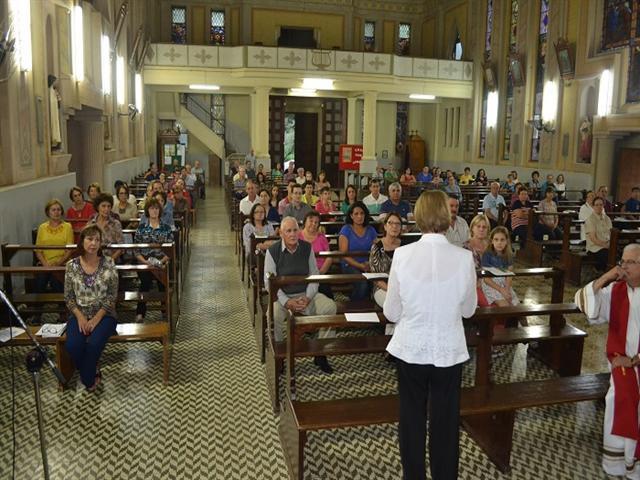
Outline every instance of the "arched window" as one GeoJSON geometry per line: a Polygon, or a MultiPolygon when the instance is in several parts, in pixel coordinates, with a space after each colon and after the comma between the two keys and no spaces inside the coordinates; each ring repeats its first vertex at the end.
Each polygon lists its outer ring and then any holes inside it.
{"type": "MultiPolygon", "coordinates": [[[[550,0],[540,0],[539,30],[538,43],[537,65],[535,79],[535,88],[534,111],[533,117],[534,121],[541,119],[543,97],[544,79],[546,68],[546,56],[548,44],[548,32],[549,16],[550,0]]],[[[531,152],[531,162],[539,162],[541,133],[534,128],[532,133],[531,152]]]]}
{"type": "MultiPolygon", "coordinates": [[[[512,122],[513,100],[513,78],[512,80],[510,69],[507,69],[506,87],[504,135],[503,140],[503,160],[510,160],[510,154],[512,122]]],[[[519,11],[519,0],[511,0],[511,7],[510,23],[509,36],[509,53],[513,54],[517,53],[517,30],[519,11]]]]}
{"type": "MultiPolygon", "coordinates": [[[[485,80],[483,91],[481,116],[480,135],[480,146],[479,157],[484,158],[486,153],[487,125],[487,105],[489,89],[485,80]]],[[[486,62],[491,61],[491,42],[493,30],[493,18],[494,14],[493,5],[493,0],[488,0],[487,5],[486,28],[484,57],[486,62]]]]}

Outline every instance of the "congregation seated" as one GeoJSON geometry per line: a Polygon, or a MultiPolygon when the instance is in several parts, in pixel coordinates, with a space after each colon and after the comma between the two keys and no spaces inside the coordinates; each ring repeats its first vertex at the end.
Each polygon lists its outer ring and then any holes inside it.
{"type": "MultiPolygon", "coordinates": [[[[276,197],[275,202],[271,199],[268,189],[260,189],[258,196],[259,202],[263,207],[267,213],[266,216],[266,221],[270,223],[279,223],[280,219],[277,208],[277,196],[276,197]]],[[[275,190],[275,194],[276,196],[279,187],[274,187],[271,191],[275,190]]]]}
{"type": "MultiPolygon", "coordinates": [[[[499,210],[497,206],[502,205],[506,207],[505,199],[499,194],[500,186],[499,182],[492,182],[490,186],[490,192],[483,198],[482,207],[484,213],[488,218],[491,223],[492,228],[498,225],[499,221],[499,210]]],[[[508,212],[505,208],[505,215],[508,215],[508,212]]]]}
{"type": "Polygon", "coordinates": [[[295,181],[296,177],[295,165],[293,161],[292,160],[289,164],[287,169],[283,176],[283,181],[287,183],[291,181],[295,181]]]}
{"type": "MultiPolygon", "coordinates": [[[[85,201],[84,193],[80,187],[74,185],[69,192],[69,197],[72,203],[72,205],[67,209],[65,218],[68,220],[84,220],[88,221],[95,212],[92,203],[85,201]]],[[[72,226],[75,232],[80,232],[87,222],[74,222],[72,226]]]]}
{"type": "Polygon", "coordinates": [[[485,186],[489,185],[489,181],[483,168],[480,168],[477,172],[477,173],[474,180],[474,185],[485,186]]]}
{"type": "Polygon", "coordinates": [[[280,215],[282,217],[286,208],[292,200],[293,196],[293,188],[296,184],[295,180],[289,180],[287,183],[287,194],[278,204],[278,212],[280,215]]]}
{"type": "Polygon", "coordinates": [[[412,168],[406,168],[404,173],[401,176],[399,182],[400,180],[401,185],[405,186],[406,187],[414,186],[417,182],[416,177],[412,174],[411,169],[412,168]]]}
{"type": "Polygon", "coordinates": [[[399,181],[399,176],[397,172],[393,166],[393,164],[389,164],[389,166],[385,172],[384,173],[384,180],[388,186],[389,185],[399,181]]]}
{"type": "Polygon", "coordinates": [[[93,203],[93,202],[101,192],[101,187],[99,183],[96,182],[92,182],[87,188],[87,195],[88,201],[93,203]]]}
{"type": "Polygon", "coordinates": [[[625,212],[635,213],[640,212],[640,188],[634,186],[632,189],[630,198],[625,202],[622,211],[625,212]]]}
{"type": "MultiPolygon", "coordinates": [[[[563,235],[562,231],[559,227],[559,217],[556,215],[538,215],[538,222],[535,226],[534,233],[534,238],[537,240],[543,240],[545,235],[547,236],[549,240],[561,240],[563,235]]],[[[549,186],[545,192],[545,198],[538,203],[538,210],[547,213],[557,213],[557,206],[554,200],[555,190],[549,186]]]]}
{"type": "MultiPolygon", "coordinates": [[[[74,243],[74,238],[72,226],[63,220],[63,204],[57,199],[51,199],[46,205],[44,210],[48,220],[44,222],[38,227],[35,245],[39,246],[58,245],[65,245],[74,243]]],[[[72,253],[71,250],[33,250],[41,266],[56,266],[63,265],[72,253]]],[[[36,291],[40,293],[45,292],[49,286],[52,292],[63,292],[63,284],[51,272],[38,274],[36,277],[36,291]]]]}
{"type": "Polygon", "coordinates": [[[330,189],[331,185],[329,181],[327,180],[325,171],[321,170],[318,174],[318,179],[315,183],[314,187],[314,191],[318,194],[322,188],[326,187],[330,189]]]}
{"type": "MultiPolygon", "coordinates": [[[[155,199],[160,205],[162,209],[160,214],[162,223],[168,226],[172,230],[176,229],[174,220],[173,215],[173,205],[171,202],[167,202],[167,196],[165,192],[160,191],[153,194],[152,199],[155,199]]],[[[141,215],[139,225],[147,225],[149,222],[147,211],[148,200],[145,204],[144,211],[143,215],[141,215]]]]}
{"type": "Polygon", "coordinates": [[[163,188],[159,190],[167,192],[167,197],[168,195],[169,200],[173,201],[173,190],[178,189],[182,193],[182,197],[186,200],[189,209],[193,208],[193,200],[190,191],[186,187],[185,181],[181,178],[178,178],[168,190],[163,188]]]}
{"type": "Polygon", "coordinates": [[[383,214],[394,212],[398,213],[403,219],[409,219],[411,212],[411,205],[406,201],[401,199],[402,191],[402,187],[397,181],[389,185],[388,189],[389,199],[380,206],[380,213],[383,214]]]}
{"type": "MultiPolygon", "coordinates": [[[[338,243],[340,252],[357,251],[370,251],[371,247],[377,236],[376,230],[369,224],[371,220],[367,207],[360,201],[356,201],[349,209],[345,217],[345,225],[340,229],[338,243]]],[[[346,274],[354,274],[370,271],[367,257],[344,257],[341,263],[342,272],[346,274]]],[[[352,292],[350,298],[352,300],[362,300],[368,297],[370,288],[370,284],[366,281],[354,283],[352,292]]]]}
{"type": "Polygon", "coordinates": [[[417,176],[416,180],[419,182],[424,183],[428,183],[432,181],[432,175],[428,166],[425,165],[422,170],[417,176]]]}
{"type": "Polygon", "coordinates": [[[350,208],[357,200],[357,191],[354,185],[347,185],[345,192],[345,200],[340,204],[340,210],[346,215],[350,208]]]}
{"type": "Polygon", "coordinates": [[[184,214],[190,210],[188,202],[184,195],[186,192],[179,186],[177,185],[173,187],[173,196],[172,200],[173,208],[173,212],[176,213],[184,214]]]}
{"type": "Polygon", "coordinates": [[[553,174],[547,174],[545,182],[543,182],[540,188],[541,193],[542,192],[546,192],[547,188],[553,188],[554,192],[554,198],[555,196],[555,189],[556,191],[555,184],[555,180],[553,174]]]}
{"type": "Polygon", "coordinates": [[[586,240],[585,230],[585,226],[584,222],[590,217],[593,212],[593,202],[596,197],[595,193],[591,190],[586,193],[585,199],[585,203],[580,207],[578,218],[581,222],[581,227],[580,236],[581,242],[586,240]]]}
{"type": "Polygon", "coordinates": [[[374,177],[369,183],[369,188],[370,194],[364,197],[362,201],[367,207],[371,215],[374,216],[379,215],[381,206],[388,200],[388,197],[380,193],[380,181],[374,177]]]}
{"type": "MultiPolygon", "coordinates": [[[[250,211],[248,222],[244,224],[242,233],[244,248],[245,246],[245,255],[249,256],[251,253],[251,236],[273,236],[275,233],[274,227],[266,220],[266,211],[264,207],[261,203],[255,203],[250,211]]],[[[266,242],[261,242],[256,245],[260,250],[265,250],[270,246],[271,242],[264,241],[266,242]]]]}
{"type": "Polygon", "coordinates": [[[533,171],[531,175],[531,179],[529,183],[529,187],[531,191],[530,198],[533,200],[541,200],[541,192],[540,187],[541,187],[540,180],[540,175],[538,171],[533,171]]]}
{"type": "Polygon", "coordinates": [[[302,166],[297,169],[297,174],[295,178],[295,182],[300,186],[304,186],[307,181],[305,174],[305,170],[302,166]]]}
{"type": "MultiPolygon", "coordinates": [[[[479,214],[474,217],[470,224],[470,239],[463,244],[463,248],[472,251],[474,263],[477,271],[482,267],[482,257],[489,245],[488,235],[490,230],[490,223],[488,218],[483,214],[479,214]]],[[[489,304],[482,291],[480,283],[482,280],[479,279],[477,283],[477,290],[478,306],[488,306],[489,304]]]]}
{"type": "Polygon", "coordinates": [[[332,193],[329,187],[324,187],[319,191],[320,196],[319,201],[316,203],[315,208],[316,211],[321,214],[329,214],[335,210],[331,197],[332,193]]]}
{"type": "Polygon", "coordinates": [[[119,217],[121,223],[128,223],[130,220],[138,218],[138,208],[137,208],[135,196],[131,199],[132,195],[130,193],[129,188],[124,182],[116,188],[116,194],[113,199],[115,212],[119,217]]]}
{"type": "Polygon", "coordinates": [[[153,188],[153,183],[148,183],[146,189],[145,196],[138,202],[137,206],[138,210],[144,210],[145,204],[152,198],[154,193],[153,188]]]}
{"type": "Polygon", "coordinates": [[[516,190],[517,183],[513,180],[513,176],[510,172],[507,176],[507,177],[506,181],[502,183],[501,188],[502,189],[510,193],[514,193],[516,190]]]}
{"type": "Polygon", "coordinates": [[[312,181],[307,181],[304,185],[304,193],[302,199],[303,202],[313,208],[318,201],[318,197],[314,193],[314,185],[312,181]]]}
{"type": "Polygon", "coordinates": [[[459,208],[459,200],[455,197],[449,196],[448,200],[448,204],[451,217],[451,223],[448,230],[445,232],[445,236],[451,244],[461,247],[470,239],[470,230],[465,219],[457,215],[459,208]]]}
{"type": "Polygon", "coordinates": [[[534,207],[529,200],[528,189],[524,186],[518,186],[518,198],[512,203],[511,210],[511,227],[513,235],[519,238],[520,245],[523,249],[526,245],[528,230],[529,211],[534,207]]]}
{"type": "Polygon", "coordinates": [[[557,198],[560,199],[566,199],[566,186],[563,174],[558,174],[554,183],[554,186],[557,194],[557,198]]]}
{"type": "MultiPolygon", "coordinates": [[[[310,243],[299,239],[299,229],[297,220],[292,217],[284,217],[281,223],[280,233],[281,239],[277,241],[267,249],[264,266],[264,283],[268,289],[270,276],[300,275],[305,276],[318,274],[318,266],[310,243]]],[[[273,317],[274,337],[275,341],[282,341],[284,337],[283,332],[284,323],[288,309],[296,314],[309,315],[334,315],[338,309],[335,302],[318,291],[318,283],[308,284],[290,285],[278,290],[277,299],[273,305],[273,317]]],[[[331,373],[332,369],[325,357],[316,357],[314,361],[323,372],[331,373]]],[[[319,338],[329,338],[335,336],[335,332],[328,330],[319,330],[319,338]]]]}
{"type": "MultiPolygon", "coordinates": [[[[329,251],[329,243],[324,233],[320,231],[320,213],[316,211],[310,211],[305,215],[303,223],[303,229],[300,231],[299,238],[311,244],[312,249],[315,256],[320,252],[329,251]]],[[[333,262],[333,258],[326,258],[316,257],[316,261],[319,274],[327,274],[333,262]]],[[[329,284],[323,283],[319,287],[319,292],[323,294],[329,298],[333,299],[333,293],[329,284]]]]}
{"type": "Polygon", "coordinates": [[[275,182],[281,181],[283,177],[282,166],[280,162],[277,162],[274,167],[271,171],[271,180],[275,182]]]}
{"type": "Polygon", "coordinates": [[[238,173],[235,174],[232,179],[234,188],[241,189],[245,187],[246,183],[249,179],[247,175],[246,169],[243,165],[238,168],[238,173]]]}
{"type": "Polygon", "coordinates": [[[101,246],[104,242],[101,228],[93,224],[85,227],[80,234],[78,245],[79,256],[68,261],[65,268],[64,298],[67,308],[70,313],[66,330],[66,348],[76,368],[79,372],[81,381],[88,391],[94,392],[102,380],[102,374],[98,366],[99,359],[110,336],[116,333],[117,322],[115,308],[118,289],[118,274],[112,259],[101,254],[101,246]]]}
{"type": "Polygon", "coordinates": [[[474,178],[471,174],[471,171],[469,167],[465,167],[464,170],[464,174],[460,176],[459,183],[459,185],[469,185],[473,183],[475,179],[474,178]]]}
{"type": "Polygon", "coordinates": [[[447,183],[444,187],[444,192],[450,196],[454,196],[461,202],[463,198],[462,192],[460,186],[456,182],[455,176],[452,174],[450,174],[447,179],[447,183]]]}
{"type": "MultiPolygon", "coordinates": [[[[129,191],[128,186],[124,181],[120,180],[116,180],[114,183],[114,192],[113,198],[114,206],[116,206],[119,200],[119,198],[118,193],[121,186],[125,186],[127,187],[127,191],[129,191]]],[[[128,193],[128,197],[127,195],[126,201],[135,205],[136,201],[136,199],[135,195],[128,193]]]]}
{"type": "MultiPolygon", "coordinates": [[[[141,221],[135,233],[134,238],[135,243],[146,243],[157,244],[173,242],[173,235],[171,227],[162,221],[163,206],[156,196],[146,203],[144,216],[148,219],[144,223],[141,221]]],[[[152,266],[157,266],[166,265],[170,258],[160,249],[146,248],[136,250],[136,257],[139,263],[152,266]]],[[[150,290],[154,278],[151,272],[139,271],[138,274],[140,281],[140,292],[146,292],[150,290]]],[[[139,322],[143,320],[147,309],[145,302],[138,302],[136,310],[136,318],[139,322]]],[[[158,287],[159,291],[164,291],[164,286],[158,281],[158,287]]]]}
{"type": "Polygon", "coordinates": [[[596,197],[598,197],[602,199],[604,203],[604,212],[606,213],[610,213],[614,211],[614,207],[612,203],[612,202],[609,201],[608,196],[608,188],[603,185],[598,188],[596,195],[596,197]]]}
{"type": "Polygon", "coordinates": [[[293,217],[300,223],[304,220],[304,216],[310,211],[311,211],[311,207],[307,204],[302,202],[302,194],[303,190],[301,185],[295,184],[292,188],[292,195],[290,203],[284,208],[283,215],[282,213],[283,218],[288,216],[293,217]]]}
{"type": "MultiPolygon", "coordinates": [[[[482,267],[495,267],[500,269],[509,270],[513,270],[513,254],[508,230],[504,227],[499,226],[493,229],[490,234],[488,246],[482,257],[481,263],[482,267]]],[[[515,305],[519,304],[519,300],[512,286],[512,276],[501,276],[499,277],[484,277],[481,281],[481,285],[483,293],[488,303],[500,306],[515,305]]]]}
{"type": "Polygon", "coordinates": [[[102,233],[101,237],[104,254],[112,258],[115,262],[122,253],[122,250],[115,250],[105,249],[109,244],[116,243],[123,243],[123,235],[121,221],[112,214],[113,200],[112,196],[102,192],[94,201],[94,208],[97,213],[93,215],[87,225],[95,224],[101,229],[102,233]]]}
{"type": "Polygon", "coordinates": [[[589,255],[595,257],[596,261],[596,268],[602,271],[606,269],[608,260],[610,237],[610,233],[612,226],[611,220],[604,211],[604,200],[600,197],[595,197],[593,204],[593,213],[585,220],[586,249],[589,255]]]}
{"type": "MultiPolygon", "coordinates": [[[[387,215],[383,221],[384,235],[380,238],[375,240],[370,250],[369,263],[369,268],[372,273],[389,273],[395,250],[401,246],[400,236],[402,232],[402,220],[399,214],[392,212],[387,215]]],[[[373,282],[373,296],[374,300],[378,306],[383,307],[386,296],[387,288],[387,281],[381,279],[373,282]]],[[[387,330],[387,334],[391,334],[392,331],[387,330]]]]}
{"type": "Polygon", "coordinates": [[[242,198],[239,203],[239,208],[240,212],[246,216],[248,216],[254,204],[259,203],[256,190],[256,186],[253,180],[248,180],[246,183],[245,188],[247,195],[242,198]]]}
{"type": "Polygon", "coordinates": [[[158,169],[156,163],[151,163],[149,170],[144,174],[144,177],[145,181],[151,181],[155,180],[159,178],[158,169]]]}

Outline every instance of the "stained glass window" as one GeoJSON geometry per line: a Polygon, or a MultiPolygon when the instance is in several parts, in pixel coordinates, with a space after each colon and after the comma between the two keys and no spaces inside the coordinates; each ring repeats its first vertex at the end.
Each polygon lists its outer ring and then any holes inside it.
{"type": "Polygon", "coordinates": [[[405,102],[397,102],[396,127],[396,153],[400,155],[403,159],[404,157],[403,153],[407,142],[408,119],[408,115],[409,103],[405,102]]]}
{"type": "Polygon", "coordinates": [[[375,22],[371,21],[365,21],[364,28],[364,52],[373,52],[375,49],[375,22]]]}
{"type": "MultiPolygon", "coordinates": [[[[536,122],[541,119],[544,79],[546,68],[546,56],[548,45],[548,20],[550,0],[541,0],[540,5],[540,28],[538,40],[538,51],[535,84],[535,93],[533,118],[536,122]]],[[[531,162],[539,162],[540,144],[541,136],[539,131],[534,128],[532,133],[531,152],[531,162]]]]}
{"type": "MultiPolygon", "coordinates": [[[[481,115],[480,134],[480,148],[479,157],[485,157],[486,151],[487,129],[487,106],[489,90],[485,80],[483,91],[481,115]]],[[[491,40],[493,31],[493,21],[494,15],[493,0],[488,0],[487,5],[486,28],[484,58],[487,63],[491,62],[492,52],[492,44],[491,40]]]]}
{"type": "Polygon", "coordinates": [[[210,44],[215,45],[225,45],[225,12],[222,10],[211,10],[210,44]]]}
{"type": "MultiPolygon", "coordinates": [[[[503,160],[510,160],[510,154],[513,104],[513,81],[509,70],[507,68],[505,108],[505,121],[503,143],[503,160]]],[[[511,10],[509,36],[509,53],[517,53],[517,27],[519,11],[519,0],[511,0],[511,10]]]]}
{"type": "Polygon", "coordinates": [[[409,55],[410,51],[410,45],[411,25],[407,23],[400,23],[398,33],[398,42],[396,54],[402,56],[409,55]]]}
{"type": "Polygon", "coordinates": [[[171,7],[171,17],[172,21],[171,28],[171,42],[175,44],[187,44],[187,34],[186,11],[186,7],[171,7]]]}
{"type": "Polygon", "coordinates": [[[224,95],[220,94],[212,94],[211,97],[211,113],[213,124],[213,128],[214,132],[220,136],[224,137],[225,133],[225,100],[224,95]]]}

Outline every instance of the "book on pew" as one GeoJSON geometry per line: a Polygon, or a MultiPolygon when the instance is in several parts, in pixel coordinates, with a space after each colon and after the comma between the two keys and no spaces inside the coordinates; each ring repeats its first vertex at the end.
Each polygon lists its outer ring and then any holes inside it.
{"type": "Polygon", "coordinates": [[[36,334],[37,336],[41,336],[45,338],[54,338],[62,336],[66,329],[67,323],[63,323],[61,324],[43,324],[36,334]]]}
{"type": "Polygon", "coordinates": [[[494,267],[483,267],[483,269],[489,272],[494,276],[500,277],[507,276],[515,276],[514,272],[508,271],[510,270],[494,267]]]}
{"type": "Polygon", "coordinates": [[[345,313],[345,318],[347,322],[355,322],[376,323],[380,323],[377,313],[373,312],[366,312],[364,313],[345,313]]]}
{"type": "Polygon", "coordinates": [[[14,327],[11,328],[8,327],[0,329],[0,342],[5,343],[14,338],[26,332],[23,328],[14,327]]]}
{"type": "Polygon", "coordinates": [[[363,272],[362,274],[367,280],[378,279],[386,279],[388,278],[388,274],[383,272],[377,273],[367,272],[363,272]]]}

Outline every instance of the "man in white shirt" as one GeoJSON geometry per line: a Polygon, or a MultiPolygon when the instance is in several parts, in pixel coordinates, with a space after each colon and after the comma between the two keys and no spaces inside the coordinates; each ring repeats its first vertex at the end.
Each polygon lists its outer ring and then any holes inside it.
{"type": "MultiPolygon", "coordinates": [[[[490,186],[490,193],[485,196],[483,200],[482,207],[486,216],[489,218],[491,224],[491,228],[495,228],[498,224],[499,211],[498,206],[501,204],[506,206],[504,198],[499,194],[500,184],[497,182],[492,182],[490,186]]],[[[506,217],[509,213],[506,208],[504,211],[506,221],[506,217]]]]}
{"type": "Polygon", "coordinates": [[[380,182],[377,178],[373,178],[369,184],[369,189],[371,193],[367,196],[363,198],[363,202],[367,207],[369,211],[370,215],[378,215],[380,210],[381,205],[388,200],[388,197],[380,193],[380,182]]]}
{"type": "Polygon", "coordinates": [[[451,244],[461,247],[470,237],[470,231],[467,223],[464,218],[460,217],[457,215],[459,207],[459,200],[455,197],[449,196],[448,203],[451,216],[451,224],[445,235],[451,244]]]}
{"type": "Polygon", "coordinates": [[[252,180],[248,180],[246,184],[246,189],[247,195],[241,199],[239,206],[240,212],[247,216],[249,215],[254,204],[258,203],[259,199],[256,193],[256,185],[252,180]]]}
{"type": "Polygon", "coordinates": [[[609,323],[606,347],[606,354],[610,364],[611,377],[610,386],[605,398],[602,468],[610,476],[631,479],[640,479],[640,462],[636,457],[639,424],[638,413],[638,372],[636,367],[640,362],[638,340],[640,333],[640,244],[631,244],[624,248],[621,263],[577,292],[575,296],[575,302],[586,315],[590,324],[609,323]]]}

